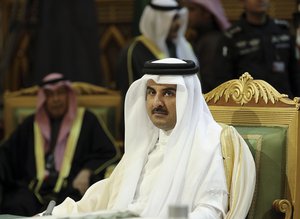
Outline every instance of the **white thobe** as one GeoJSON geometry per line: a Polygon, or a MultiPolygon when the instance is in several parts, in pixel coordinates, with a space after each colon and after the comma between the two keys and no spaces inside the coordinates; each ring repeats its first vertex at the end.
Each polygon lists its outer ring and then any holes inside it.
{"type": "MultiPolygon", "coordinates": [[[[144,210],[148,200],[149,196],[159,174],[161,164],[163,161],[164,150],[170,134],[171,134],[171,131],[166,132],[161,130],[160,129],[159,138],[154,147],[149,153],[148,158],[143,169],[138,183],[133,201],[128,207],[128,210],[140,215],[143,210],[144,210]]],[[[190,218],[211,219],[222,219],[222,212],[219,210],[211,206],[205,206],[201,205],[196,207],[193,212],[190,216],[190,218]]],[[[212,197],[219,200],[224,203],[224,206],[226,206],[228,197],[226,193],[222,194],[216,192],[212,190],[211,193],[216,193],[212,197]]]]}
{"type": "Polygon", "coordinates": [[[129,210],[139,214],[142,212],[146,205],[150,194],[154,184],[159,174],[160,167],[163,160],[163,156],[165,147],[169,136],[171,132],[172,131],[166,132],[160,130],[159,138],[154,147],[150,152],[148,156],[148,158],[144,167],[141,174],[137,187],[133,201],[129,206],[129,210]]]}

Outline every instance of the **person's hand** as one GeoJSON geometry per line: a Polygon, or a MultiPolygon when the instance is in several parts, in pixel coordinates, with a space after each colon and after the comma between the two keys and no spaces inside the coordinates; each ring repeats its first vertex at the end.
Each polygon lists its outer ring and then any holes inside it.
{"type": "Polygon", "coordinates": [[[90,178],[92,171],[88,169],[84,169],[80,171],[74,180],[72,186],[73,184],[73,188],[78,189],[81,195],[83,195],[88,188],[89,186],[90,178]]]}

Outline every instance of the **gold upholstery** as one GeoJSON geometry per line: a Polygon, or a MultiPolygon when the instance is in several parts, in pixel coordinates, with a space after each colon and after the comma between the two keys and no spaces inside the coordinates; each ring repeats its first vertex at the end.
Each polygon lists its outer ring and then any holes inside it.
{"type": "MultiPolygon", "coordinates": [[[[300,194],[299,185],[300,179],[299,140],[300,136],[299,129],[299,98],[289,99],[286,94],[281,94],[269,84],[262,80],[254,80],[249,73],[245,73],[239,79],[227,81],[208,93],[203,95],[216,121],[235,126],[242,136],[244,137],[250,148],[256,164],[257,176],[256,188],[252,205],[249,212],[248,217],[257,219],[262,218],[289,218],[297,219],[300,218],[300,194]],[[281,196],[276,198],[269,203],[264,203],[260,202],[264,195],[269,197],[269,194],[281,196]],[[272,188],[273,180],[278,181],[279,191],[267,191],[268,187],[272,188]],[[267,175],[270,169],[275,172],[280,179],[276,179],[267,175]],[[267,206],[268,209],[264,209],[261,205],[267,206]],[[264,215],[259,217],[252,215],[264,215]],[[251,142],[256,144],[251,146],[251,142]],[[264,211],[258,213],[257,211],[264,211]]],[[[231,148],[223,148],[225,167],[227,175],[227,181],[230,181],[232,166],[232,160],[226,158],[231,156],[233,152],[231,148]]]]}
{"type": "MultiPolygon", "coordinates": [[[[73,82],[72,86],[77,94],[78,100],[78,105],[85,107],[89,109],[95,113],[101,123],[104,123],[116,141],[115,143],[121,143],[117,140],[120,140],[121,133],[119,133],[121,114],[121,97],[119,92],[83,82],[73,82]]],[[[16,127],[25,117],[34,112],[36,105],[36,99],[38,88],[38,86],[35,86],[27,88],[12,92],[6,91],[4,95],[4,125],[5,139],[9,136],[16,127]]]]}

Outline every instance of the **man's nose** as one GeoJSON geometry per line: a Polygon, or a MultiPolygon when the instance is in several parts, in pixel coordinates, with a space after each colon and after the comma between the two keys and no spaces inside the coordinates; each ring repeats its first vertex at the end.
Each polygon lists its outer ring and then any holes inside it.
{"type": "Polygon", "coordinates": [[[59,100],[59,94],[57,93],[53,93],[53,97],[52,95],[53,100],[59,100]]]}
{"type": "Polygon", "coordinates": [[[155,95],[154,100],[154,107],[163,106],[164,106],[163,100],[161,96],[159,95],[155,95]]]}

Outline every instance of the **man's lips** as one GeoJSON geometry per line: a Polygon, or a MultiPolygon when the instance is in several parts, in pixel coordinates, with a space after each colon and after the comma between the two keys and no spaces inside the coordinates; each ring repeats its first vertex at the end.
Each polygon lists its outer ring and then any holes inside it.
{"type": "Polygon", "coordinates": [[[52,106],[53,111],[54,110],[58,110],[62,109],[63,106],[61,105],[54,105],[56,106],[52,106]]]}

